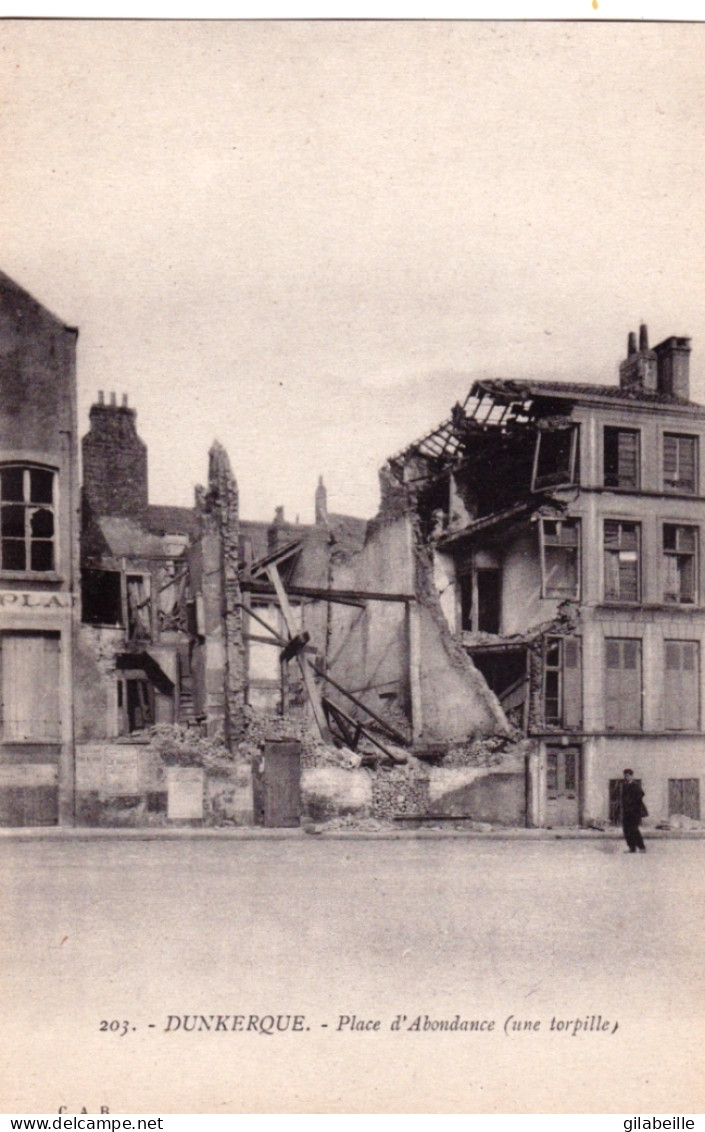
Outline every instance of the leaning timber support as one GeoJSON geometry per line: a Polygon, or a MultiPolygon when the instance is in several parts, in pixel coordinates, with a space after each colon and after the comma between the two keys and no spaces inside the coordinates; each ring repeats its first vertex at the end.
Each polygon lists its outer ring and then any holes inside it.
{"type": "MultiPolygon", "coordinates": [[[[408,745],[408,739],[384,720],[352,693],[345,688],[313,662],[307,662],[310,676],[310,669],[323,680],[329,684],[377,723],[381,730],[391,739],[403,746],[408,745]]],[[[289,621],[285,612],[284,615],[290,634],[289,642],[280,636],[266,621],[242,603],[243,610],[256,620],[266,629],[273,639],[272,643],[280,646],[285,650],[291,650],[291,656],[296,656],[299,664],[305,659],[302,655],[306,650],[308,634],[291,633],[296,628],[286,592],[282,590],[287,601],[289,621]],[[292,644],[297,646],[292,649],[292,644]]],[[[394,762],[404,762],[403,758],[383,747],[371,734],[366,727],[364,731],[367,738],[382,750],[394,762]]],[[[326,718],[325,705],[326,701],[318,699],[322,712],[326,718]]],[[[331,737],[326,724],[326,738],[331,737]]],[[[319,691],[313,685],[317,696],[319,691]]]]}
{"type": "MultiPolygon", "coordinates": [[[[325,742],[331,739],[319,692],[314,679],[312,670],[308,660],[303,653],[299,651],[297,658],[304,684],[314,715],[319,731],[325,742]]],[[[284,619],[290,638],[294,638],[297,633],[297,628],[288,597],[280,576],[276,562],[267,565],[266,570],[267,576],[274,589],[281,608],[284,619]]]]}

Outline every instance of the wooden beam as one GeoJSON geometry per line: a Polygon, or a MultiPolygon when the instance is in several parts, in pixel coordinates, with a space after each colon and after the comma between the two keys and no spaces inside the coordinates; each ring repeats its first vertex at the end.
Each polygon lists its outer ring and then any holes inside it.
{"type": "MultiPolygon", "coordinates": [[[[325,742],[329,742],[331,738],[318,689],[315,683],[312,667],[303,653],[299,653],[297,658],[308,697],[321,735],[325,742]]],[[[297,634],[298,630],[285,588],[280,577],[277,564],[273,563],[266,567],[266,573],[276,593],[282,612],[289,636],[293,639],[297,634]]]]}
{"type": "Polygon", "coordinates": [[[408,742],[407,738],[385,721],[363,702],[341,685],[325,672],[316,665],[312,663],[311,667],[313,668],[314,672],[352,702],[361,709],[379,724],[382,729],[393,739],[402,745],[406,746],[408,742]]]}
{"type": "MultiPolygon", "coordinates": [[[[395,592],[389,593],[373,591],[343,590],[332,590],[316,587],[311,587],[296,585],[288,585],[286,591],[289,596],[296,597],[308,597],[314,599],[353,605],[364,608],[365,601],[395,602],[399,603],[412,602],[416,600],[415,595],[395,592]]],[[[262,594],[267,596],[272,594],[272,587],[260,582],[243,579],[242,588],[254,594],[262,594]]]]}

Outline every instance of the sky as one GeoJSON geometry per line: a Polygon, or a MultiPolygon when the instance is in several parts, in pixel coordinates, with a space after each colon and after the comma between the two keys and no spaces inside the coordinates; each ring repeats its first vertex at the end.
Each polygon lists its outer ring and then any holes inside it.
{"type": "Polygon", "coordinates": [[[243,517],[269,520],[281,504],[288,519],[311,522],[318,475],[325,477],[329,510],[370,517],[378,505],[377,471],[387,458],[440,423],[477,378],[492,376],[615,382],[629,332],[646,321],[652,345],[671,334],[693,337],[691,396],[705,402],[705,67],[705,25],[643,22],[36,21],[0,23],[0,268],[68,324],[78,326],[79,433],[83,435],[97,390],[127,394],[149,452],[151,503],[192,505],[194,486],[207,478],[207,451],[216,437],[226,448],[239,485],[243,517]]]}

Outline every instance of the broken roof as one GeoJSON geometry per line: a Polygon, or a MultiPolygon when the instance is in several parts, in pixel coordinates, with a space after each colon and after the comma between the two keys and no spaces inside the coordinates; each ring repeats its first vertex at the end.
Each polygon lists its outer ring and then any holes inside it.
{"type": "Polygon", "coordinates": [[[534,415],[532,411],[534,401],[561,400],[594,404],[619,402],[624,405],[653,406],[685,410],[705,416],[705,406],[675,395],[642,387],[525,379],[483,379],[473,384],[464,402],[455,405],[448,419],[389,459],[388,464],[396,471],[413,455],[444,464],[456,455],[462,446],[469,428],[476,432],[507,432],[515,426],[530,423],[534,415]]]}

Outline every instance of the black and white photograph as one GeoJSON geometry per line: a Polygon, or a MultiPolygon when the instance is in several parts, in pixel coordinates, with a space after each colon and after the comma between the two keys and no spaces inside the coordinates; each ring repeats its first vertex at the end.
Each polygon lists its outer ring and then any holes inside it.
{"type": "Polygon", "coordinates": [[[577,20],[5,19],[0,25],[0,913],[3,1018],[0,1111],[16,1114],[665,1114],[677,1121],[703,1110],[705,899],[705,23],[590,19],[577,20]]]}

